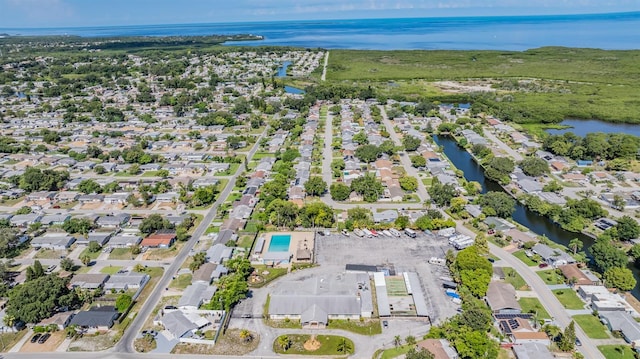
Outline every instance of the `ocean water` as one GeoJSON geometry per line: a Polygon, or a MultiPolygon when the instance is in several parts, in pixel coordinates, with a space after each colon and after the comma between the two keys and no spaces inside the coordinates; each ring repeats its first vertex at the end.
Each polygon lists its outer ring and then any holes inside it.
{"type": "Polygon", "coordinates": [[[583,47],[609,49],[640,49],[640,12],[609,14],[535,16],[419,18],[405,19],[326,20],[320,21],[284,21],[278,22],[190,24],[68,28],[32,28],[28,29],[0,28],[0,32],[15,35],[76,35],[88,37],[130,36],[205,35],[220,34],[251,34],[264,36],[264,40],[258,41],[242,42],[243,45],[275,45],[335,49],[449,49],[466,50],[470,49],[523,50],[545,46],[583,47]]]}

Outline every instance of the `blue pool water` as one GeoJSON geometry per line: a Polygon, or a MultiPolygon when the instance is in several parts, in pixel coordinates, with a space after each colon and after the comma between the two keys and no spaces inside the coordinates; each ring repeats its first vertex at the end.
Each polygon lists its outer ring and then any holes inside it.
{"type": "Polygon", "coordinates": [[[291,235],[273,235],[270,242],[268,251],[271,252],[288,252],[289,250],[291,235]]]}

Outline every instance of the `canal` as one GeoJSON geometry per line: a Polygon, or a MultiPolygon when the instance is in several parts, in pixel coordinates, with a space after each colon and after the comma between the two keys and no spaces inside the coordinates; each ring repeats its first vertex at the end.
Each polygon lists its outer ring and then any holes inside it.
{"type": "MultiPolygon", "coordinates": [[[[282,66],[278,68],[276,77],[281,78],[283,78],[287,76],[287,70],[290,65],[292,65],[292,62],[288,61],[283,61],[282,66]]],[[[305,92],[304,90],[291,86],[286,85],[284,89],[286,93],[295,94],[304,94],[305,92]]]]}
{"type": "MultiPolygon", "coordinates": [[[[566,231],[546,217],[537,214],[529,210],[523,205],[516,201],[516,208],[512,217],[514,221],[528,228],[533,232],[537,234],[544,234],[553,242],[567,246],[572,239],[579,238],[584,244],[584,249],[589,255],[589,249],[594,242],[594,239],[583,234],[566,231]]],[[[490,191],[505,191],[498,183],[488,179],[484,176],[484,170],[465,149],[461,148],[453,138],[448,136],[433,136],[435,143],[442,147],[443,151],[456,168],[464,172],[464,176],[467,181],[475,181],[481,184],[483,193],[490,191]]],[[[633,271],[635,278],[640,284],[640,271],[632,264],[628,267],[633,271]]],[[[637,284],[632,293],[635,297],[640,299],[640,291],[637,284]]]]}

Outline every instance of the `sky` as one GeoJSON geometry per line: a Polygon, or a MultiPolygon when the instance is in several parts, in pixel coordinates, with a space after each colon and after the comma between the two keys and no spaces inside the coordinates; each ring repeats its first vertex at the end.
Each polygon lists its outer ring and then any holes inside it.
{"type": "Polygon", "coordinates": [[[464,16],[487,16],[600,13],[640,11],[640,0],[0,0],[0,28],[31,28],[105,26],[237,22],[335,19],[464,16]]]}

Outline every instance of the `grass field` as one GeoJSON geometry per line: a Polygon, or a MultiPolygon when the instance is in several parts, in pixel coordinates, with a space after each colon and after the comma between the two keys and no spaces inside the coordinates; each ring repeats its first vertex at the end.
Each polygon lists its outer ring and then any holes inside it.
{"type": "Polygon", "coordinates": [[[526,255],[524,250],[520,250],[513,253],[514,256],[519,259],[524,263],[529,266],[534,266],[538,264],[528,257],[526,255]]]}
{"type": "Polygon", "coordinates": [[[572,289],[560,289],[552,291],[559,301],[563,304],[566,309],[584,309],[585,304],[577,295],[572,289]]]}
{"type": "Polygon", "coordinates": [[[503,270],[505,274],[505,280],[506,282],[511,284],[516,290],[530,290],[529,286],[527,284],[521,276],[512,268],[511,268],[505,267],[507,268],[503,268],[503,270]]]}
{"type": "Polygon", "coordinates": [[[101,273],[106,274],[112,275],[115,274],[123,268],[119,266],[109,266],[107,267],[103,267],[100,271],[101,273]]]}
{"type": "Polygon", "coordinates": [[[333,355],[348,354],[339,352],[338,349],[339,343],[343,340],[345,340],[349,348],[351,353],[355,350],[353,342],[349,339],[340,336],[324,335],[318,335],[314,337],[320,344],[318,349],[312,351],[304,349],[304,343],[310,339],[311,335],[299,335],[289,334],[287,336],[290,341],[290,346],[287,350],[283,350],[283,348],[278,345],[278,338],[274,341],[273,348],[276,353],[283,354],[315,355],[333,355]]]}
{"type": "Polygon", "coordinates": [[[609,339],[610,337],[606,330],[605,326],[599,321],[597,317],[589,314],[583,315],[576,315],[572,317],[579,326],[584,330],[586,335],[590,338],[595,339],[609,339]]]}
{"type": "Polygon", "coordinates": [[[537,273],[547,285],[551,285],[562,284],[564,283],[564,277],[560,274],[559,274],[553,269],[549,269],[551,270],[539,271],[537,273]]]}
{"type": "Polygon", "coordinates": [[[523,297],[518,300],[518,302],[521,306],[522,312],[529,313],[533,313],[537,312],[540,318],[545,318],[550,319],[551,317],[544,307],[542,305],[539,299],[535,298],[523,297]]]}
{"type": "Polygon", "coordinates": [[[402,346],[396,347],[382,351],[381,355],[379,356],[373,356],[382,359],[391,359],[396,358],[407,353],[413,346],[409,345],[404,345],[402,346]]]}
{"type": "Polygon", "coordinates": [[[402,278],[384,277],[387,285],[387,292],[389,296],[404,296],[408,295],[407,289],[404,281],[402,278]]]}
{"type": "Polygon", "coordinates": [[[381,324],[379,320],[369,320],[357,321],[353,320],[349,321],[345,320],[331,320],[328,325],[328,329],[338,329],[350,331],[358,334],[367,335],[376,335],[382,333],[382,329],[381,324]]]}
{"type": "MultiPolygon", "coordinates": [[[[556,122],[566,118],[594,118],[613,121],[640,122],[636,115],[640,110],[640,102],[634,100],[633,94],[639,91],[640,69],[636,65],[640,59],[640,51],[611,51],[588,49],[546,47],[519,52],[503,51],[381,51],[333,50],[329,59],[328,80],[337,81],[359,81],[364,85],[370,85],[382,94],[393,95],[438,97],[443,95],[442,86],[434,81],[468,81],[473,79],[474,84],[499,91],[493,94],[485,93],[479,97],[490,102],[492,107],[516,115],[513,119],[523,122],[556,122]],[[500,99],[508,95],[509,102],[505,103],[500,99]],[[394,81],[392,87],[388,81],[394,81]]],[[[448,95],[475,92],[470,88],[461,88],[456,90],[447,89],[448,95]]]]}
{"type": "Polygon", "coordinates": [[[601,345],[603,346],[598,346],[598,348],[604,356],[608,359],[633,359],[635,358],[633,349],[627,345],[601,345]]]}

